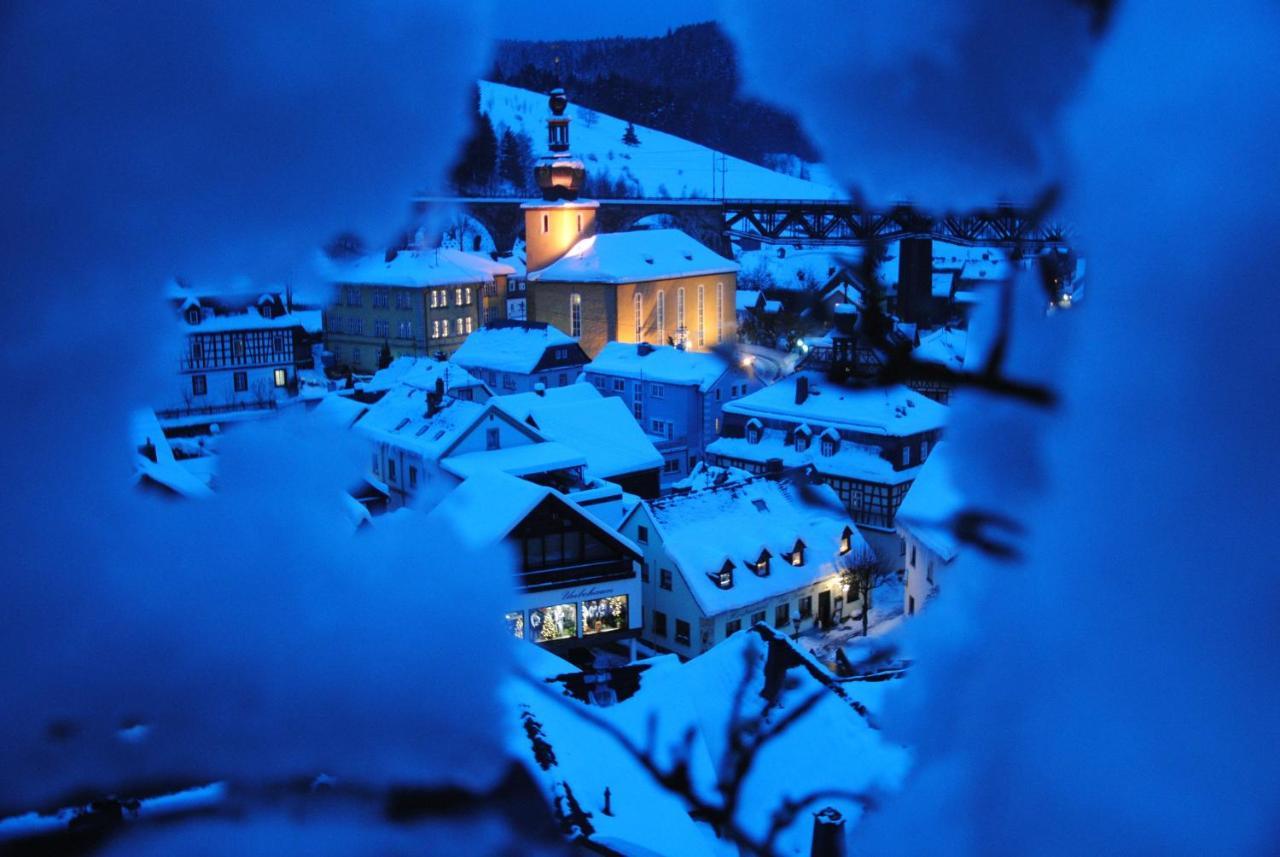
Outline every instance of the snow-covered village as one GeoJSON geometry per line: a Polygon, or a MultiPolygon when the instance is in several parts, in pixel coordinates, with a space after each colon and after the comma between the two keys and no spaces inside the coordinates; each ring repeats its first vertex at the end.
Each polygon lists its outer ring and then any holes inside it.
{"type": "Polygon", "coordinates": [[[698,0],[560,7],[495,0],[249,8],[204,2],[123,9],[21,0],[1,15],[6,268],[6,555],[0,578],[0,853],[27,855],[715,855],[722,857],[1035,854],[1280,854],[1280,671],[1275,668],[1277,415],[1265,392],[1280,361],[1256,319],[1280,213],[1274,144],[1280,143],[1280,15],[1273,4],[1076,0],[775,4],[698,0]]]}

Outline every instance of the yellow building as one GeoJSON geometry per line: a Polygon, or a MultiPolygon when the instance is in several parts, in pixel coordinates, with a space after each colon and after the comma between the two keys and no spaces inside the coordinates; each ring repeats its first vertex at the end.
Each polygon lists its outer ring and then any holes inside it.
{"type": "Polygon", "coordinates": [[[670,344],[701,351],[734,339],[737,264],[719,255],[676,228],[599,234],[596,221],[598,202],[577,199],[585,180],[585,166],[569,154],[569,118],[563,115],[568,102],[562,89],[551,92],[547,139],[550,154],[540,159],[534,170],[544,200],[524,204],[529,319],[549,323],[580,340],[580,345],[592,358],[610,341],[670,344]]]}
{"type": "Polygon", "coordinates": [[[582,348],[593,358],[609,341],[634,342],[682,346],[691,350],[707,350],[734,338],[736,278],[737,264],[718,255],[678,229],[661,229],[599,234],[582,239],[552,263],[528,274],[531,318],[554,325],[579,340],[582,348]]]}

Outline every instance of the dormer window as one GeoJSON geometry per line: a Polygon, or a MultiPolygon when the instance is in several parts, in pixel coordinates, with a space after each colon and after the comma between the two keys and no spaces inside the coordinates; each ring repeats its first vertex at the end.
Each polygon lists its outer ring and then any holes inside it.
{"type": "Polygon", "coordinates": [[[733,576],[734,566],[731,560],[726,559],[719,571],[708,575],[720,590],[729,590],[733,585],[733,576]]]}
{"type": "Polygon", "coordinates": [[[852,528],[846,526],[842,531],[840,543],[840,554],[843,555],[850,552],[852,545],[852,528]]]}
{"type": "Polygon", "coordinates": [[[811,433],[807,426],[801,425],[795,430],[794,437],[794,448],[796,452],[803,452],[807,450],[810,444],[811,437],[811,433]]]}
{"type": "Polygon", "coordinates": [[[755,561],[748,561],[745,563],[757,576],[764,577],[769,575],[770,571],[770,567],[771,553],[765,547],[755,561]]]}
{"type": "Polygon", "coordinates": [[[199,307],[194,306],[187,309],[186,314],[186,321],[190,324],[195,325],[200,323],[201,319],[201,311],[199,307]]]}
{"type": "Polygon", "coordinates": [[[828,457],[836,454],[839,448],[840,440],[839,436],[834,429],[829,429],[822,434],[820,450],[822,455],[828,457]]]}
{"type": "Polygon", "coordinates": [[[804,565],[805,543],[799,538],[797,538],[792,552],[784,555],[789,564],[796,567],[804,565]]]}
{"type": "Polygon", "coordinates": [[[273,318],[273,309],[270,303],[264,303],[259,306],[259,311],[262,318],[273,318]]]}
{"type": "Polygon", "coordinates": [[[757,444],[760,442],[762,433],[762,425],[759,420],[753,418],[746,423],[746,439],[749,444],[757,444]]]}

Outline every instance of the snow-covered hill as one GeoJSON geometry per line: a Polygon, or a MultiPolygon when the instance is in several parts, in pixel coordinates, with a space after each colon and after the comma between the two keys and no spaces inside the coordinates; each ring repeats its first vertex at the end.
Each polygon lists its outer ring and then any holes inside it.
{"type": "MultiPolygon", "coordinates": [[[[572,119],[570,137],[573,154],[585,162],[589,176],[625,181],[631,188],[629,195],[649,197],[710,197],[788,199],[830,199],[844,196],[834,187],[780,173],[721,153],[683,138],[635,125],[639,145],[627,145],[622,141],[627,121],[571,104],[568,112],[572,119]]],[[[545,121],[548,111],[546,94],[481,80],[480,86],[480,110],[488,116],[499,137],[505,128],[530,135],[536,156],[542,154],[546,143],[545,121]]]]}

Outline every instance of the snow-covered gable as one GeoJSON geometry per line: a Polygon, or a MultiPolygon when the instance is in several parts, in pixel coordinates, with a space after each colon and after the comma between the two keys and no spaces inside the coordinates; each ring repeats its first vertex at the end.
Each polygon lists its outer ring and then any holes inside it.
{"type": "Polygon", "coordinates": [[[630,283],[672,278],[736,273],[739,267],[736,263],[719,255],[678,229],[654,229],[592,235],[579,241],[559,259],[545,267],[528,275],[528,281],[603,283],[630,283]]]}
{"type": "Polygon", "coordinates": [[[434,391],[437,379],[443,380],[446,392],[468,387],[485,387],[482,383],[461,366],[450,360],[440,360],[430,357],[403,356],[395,359],[391,364],[375,373],[371,379],[360,385],[360,389],[368,393],[387,391],[398,384],[423,390],[434,391]]]}
{"type": "Polygon", "coordinates": [[[861,262],[864,253],[861,247],[789,249],[780,258],[777,248],[769,246],[758,250],[743,251],[737,255],[743,270],[758,270],[767,272],[775,288],[795,292],[824,290],[832,280],[842,273],[852,276],[853,271],[861,262]]]}
{"type": "Polygon", "coordinates": [[[327,277],[334,282],[362,285],[381,285],[413,288],[491,283],[498,274],[513,274],[515,269],[482,256],[453,249],[400,250],[389,259],[384,255],[372,255],[349,261],[323,261],[322,267],[327,277]]]}
{"type": "Polygon", "coordinates": [[[664,551],[679,568],[695,599],[707,617],[773,598],[836,574],[835,560],[845,532],[851,530],[852,553],[870,549],[844,513],[840,498],[827,486],[789,483],[758,478],[689,493],[674,495],[647,503],[648,513],[660,535],[664,551]],[[707,575],[717,573],[728,562],[734,567],[733,586],[723,590],[707,575]],[[759,576],[746,565],[757,560],[765,549],[773,556],[769,575],[759,576]],[[803,564],[796,566],[782,558],[793,551],[798,540],[804,542],[803,564]]]}
{"type": "Polygon", "coordinates": [[[940,364],[954,370],[960,369],[964,365],[968,339],[967,331],[954,328],[940,328],[921,337],[920,345],[913,350],[913,358],[921,362],[940,364]]]}
{"type": "Polygon", "coordinates": [[[660,468],[663,457],[637,423],[630,411],[619,397],[603,396],[589,384],[575,384],[547,391],[545,397],[534,394],[494,398],[495,406],[507,409],[507,399],[516,399],[508,413],[531,424],[544,436],[578,451],[586,458],[589,472],[596,477],[607,479],[660,468]]]}
{"type": "Polygon", "coordinates": [[[949,408],[901,385],[878,388],[852,388],[829,382],[820,373],[800,372],[725,405],[724,412],[799,423],[805,422],[812,426],[834,426],[865,434],[892,437],[902,437],[943,428],[947,420],[949,408]],[[796,403],[796,386],[800,378],[806,378],[810,392],[802,403],[796,403]]]}
{"type": "Polygon", "coordinates": [[[577,341],[552,325],[534,322],[488,324],[470,334],[452,357],[454,362],[471,370],[482,369],[521,374],[530,374],[535,370],[548,348],[559,347],[579,348],[577,341]]]}
{"type": "Polygon", "coordinates": [[[944,441],[937,444],[918,473],[899,509],[896,519],[898,526],[912,534],[945,561],[951,561],[957,554],[958,544],[950,525],[952,518],[962,510],[965,501],[954,482],[949,459],[950,451],[948,443],[944,441]]]}
{"type": "Polygon", "coordinates": [[[611,342],[606,344],[593,361],[586,368],[587,372],[675,385],[697,386],[701,392],[706,392],[731,368],[725,358],[714,352],[696,352],[683,350],[672,346],[656,346],[611,342]]]}
{"type": "Polygon", "coordinates": [[[542,502],[548,498],[571,509],[630,554],[638,556],[640,552],[633,543],[569,498],[550,488],[490,468],[475,472],[449,493],[425,518],[429,532],[438,526],[457,535],[464,544],[477,549],[486,548],[501,541],[542,502]]]}
{"type": "MultiPolygon", "coordinates": [[[[894,791],[899,788],[911,762],[908,749],[890,742],[867,718],[863,694],[874,698],[884,690],[865,683],[835,684],[781,636],[767,630],[739,633],[697,658],[682,664],[672,656],[649,660],[637,693],[617,705],[588,711],[619,729],[638,746],[654,746],[660,761],[691,732],[690,777],[699,794],[715,796],[731,729],[736,718],[774,723],[810,697],[818,697],[809,712],[764,745],[741,791],[737,820],[753,837],[763,838],[773,813],[789,798],[796,798],[795,771],[804,771],[804,788],[835,793],[894,791]],[[784,675],[776,697],[766,697],[767,675],[784,675]],[[735,713],[734,699],[743,700],[735,713]]],[[[517,659],[530,679],[513,679],[502,690],[511,710],[508,745],[551,799],[563,798],[566,785],[591,815],[592,841],[624,854],[734,855],[738,851],[715,835],[709,824],[694,821],[680,799],[659,785],[614,738],[573,708],[584,703],[537,689],[534,684],[566,670],[547,660],[530,644],[520,644],[517,659]],[[530,730],[552,751],[546,768],[535,758],[530,730]],[[606,786],[612,794],[612,815],[598,811],[606,786]]],[[[776,843],[778,854],[809,854],[812,815],[803,811],[776,843]]],[[[863,808],[837,797],[811,808],[831,803],[856,827],[863,808]]]]}
{"type": "Polygon", "coordinates": [[[491,404],[482,404],[446,397],[435,413],[428,415],[428,391],[404,386],[397,386],[388,391],[379,401],[369,406],[368,411],[355,422],[354,428],[374,440],[416,453],[427,461],[437,461],[450,454],[474,451],[467,445],[470,437],[470,447],[483,450],[485,443],[484,436],[475,441],[476,430],[492,413],[498,417],[504,434],[503,446],[509,446],[509,436],[518,436],[520,441],[528,443],[542,442],[542,438],[531,428],[519,425],[491,404]]]}

